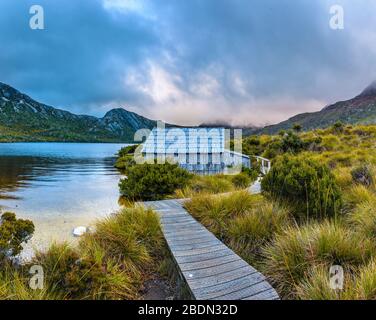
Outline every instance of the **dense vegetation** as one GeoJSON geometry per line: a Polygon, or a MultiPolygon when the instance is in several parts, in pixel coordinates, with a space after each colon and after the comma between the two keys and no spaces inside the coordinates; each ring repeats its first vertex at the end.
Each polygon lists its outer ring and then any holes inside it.
{"type": "Polygon", "coordinates": [[[135,165],[128,169],[126,178],[122,179],[119,185],[121,195],[132,200],[160,200],[165,198],[168,196],[173,194],[176,189],[184,188],[189,182],[192,176],[189,172],[177,166],[179,165],[166,163],[167,164],[141,164],[135,165]]]}
{"type": "Polygon", "coordinates": [[[328,167],[314,160],[297,157],[293,157],[285,155],[280,157],[275,161],[271,170],[262,181],[262,187],[263,191],[270,193],[271,197],[288,202],[290,206],[293,206],[297,218],[306,218],[308,221],[310,218],[321,219],[329,217],[335,217],[340,211],[342,203],[339,188],[336,183],[334,175],[330,171],[328,167]]]}
{"type": "Polygon", "coordinates": [[[235,193],[223,196],[197,196],[186,204],[187,209],[222,240],[258,269],[265,274],[283,298],[288,299],[376,299],[376,241],[376,185],[376,151],[373,147],[376,141],[376,126],[346,126],[338,122],[330,128],[308,132],[293,131],[283,132],[275,136],[253,136],[244,140],[245,149],[250,154],[257,154],[272,158],[272,171],[264,178],[263,185],[265,192],[261,195],[249,195],[245,193],[235,193]],[[344,268],[345,278],[343,290],[332,290],[329,284],[329,268],[334,265],[339,265],[344,268]]]}

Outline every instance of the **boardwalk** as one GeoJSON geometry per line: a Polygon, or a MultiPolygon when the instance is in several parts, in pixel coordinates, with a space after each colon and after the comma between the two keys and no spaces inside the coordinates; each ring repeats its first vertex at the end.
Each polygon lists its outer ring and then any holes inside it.
{"type": "Polygon", "coordinates": [[[238,256],[191,216],[183,207],[183,201],[177,200],[167,200],[143,203],[148,207],[152,208],[159,213],[164,234],[171,252],[194,298],[198,300],[274,300],[279,298],[276,292],[265,279],[265,277],[238,256]]]}

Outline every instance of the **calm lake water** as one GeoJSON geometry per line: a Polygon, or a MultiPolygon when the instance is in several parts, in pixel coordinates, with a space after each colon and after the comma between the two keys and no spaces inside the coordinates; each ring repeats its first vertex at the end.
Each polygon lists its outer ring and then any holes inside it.
{"type": "Polygon", "coordinates": [[[32,241],[25,250],[26,257],[35,247],[44,248],[52,241],[73,241],[72,231],[75,226],[90,226],[98,219],[119,210],[118,201],[119,196],[118,185],[120,176],[117,170],[113,167],[116,152],[124,145],[118,144],[88,144],[66,143],[18,143],[4,144],[0,143],[0,211],[14,211],[18,217],[31,219],[36,226],[36,231],[32,241]]]}

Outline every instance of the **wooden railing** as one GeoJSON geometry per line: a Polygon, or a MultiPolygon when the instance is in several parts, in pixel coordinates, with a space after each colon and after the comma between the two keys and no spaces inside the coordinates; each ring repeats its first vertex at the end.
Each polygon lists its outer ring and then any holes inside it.
{"type": "Polygon", "coordinates": [[[260,170],[262,174],[266,175],[271,169],[271,161],[268,159],[262,157],[256,156],[254,156],[254,157],[260,165],[260,170]]]}

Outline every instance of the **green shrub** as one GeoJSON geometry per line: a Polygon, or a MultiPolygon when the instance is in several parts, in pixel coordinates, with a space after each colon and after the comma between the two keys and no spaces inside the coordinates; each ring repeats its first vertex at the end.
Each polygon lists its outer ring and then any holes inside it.
{"type": "Polygon", "coordinates": [[[142,200],[146,201],[151,200],[161,200],[174,193],[175,190],[184,188],[189,182],[192,176],[189,172],[179,167],[178,165],[166,163],[167,164],[142,164],[136,165],[130,168],[127,173],[127,178],[121,180],[119,184],[121,195],[132,200],[142,200]]]}
{"type": "Polygon", "coordinates": [[[17,219],[14,213],[7,212],[2,214],[0,218],[0,265],[7,260],[12,258],[16,256],[23,250],[22,243],[27,242],[32,236],[34,232],[34,225],[31,221],[27,220],[17,219]]]}
{"type": "Polygon", "coordinates": [[[311,142],[302,140],[302,138],[291,130],[289,130],[282,135],[275,137],[269,142],[265,148],[265,153],[264,151],[263,156],[269,159],[273,159],[279,155],[286,153],[295,154],[299,153],[305,150],[310,146],[311,142]]]}
{"type": "Polygon", "coordinates": [[[136,165],[136,163],[133,156],[131,155],[126,155],[121,157],[120,157],[116,160],[115,167],[125,173],[127,173],[132,167],[136,165]]]}
{"type": "Polygon", "coordinates": [[[246,154],[250,156],[259,155],[263,154],[264,148],[258,136],[250,136],[250,137],[243,139],[242,147],[244,154],[246,154]]]}
{"type": "Polygon", "coordinates": [[[232,182],[236,188],[243,189],[249,187],[252,181],[251,177],[247,174],[244,173],[240,174],[239,174],[232,177],[232,182]]]}
{"type": "Polygon", "coordinates": [[[315,161],[298,157],[282,156],[273,165],[271,171],[266,175],[262,181],[262,187],[263,191],[267,192],[277,199],[283,200],[294,206],[299,216],[309,218],[322,219],[326,217],[335,217],[340,211],[342,202],[340,192],[333,175],[327,167],[315,161]]]}
{"type": "Polygon", "coordinates": [[[243,167],[242,169],[242,173],[247,175],[250,177],[251,181],[252,182],[256,181],[260,175],[261,169],[261,163],[257,161],[257,159],[256,158],[252,158],[252,166],[251,168],[243,167]]]}
{"type": "Polygon", "coordinates": [[[138,147],[138,145],[131,145],[129,146],[123,147],[118,153],[118,157],[115,164],[115,167],[125,173],[133,166],[137,163],[135,162],[134,158],[134,154],[136,150],[138,147]]]}
{"type": "Polygon", "coordinates": [[[305,149],[306,145],[300,137],[296,134],[291,131],[288,131],[283,137],[281,143],[281,148],[284,153],[288,152],[291,153],[298,153],[305,149]]]}
{"type": "Polygon", "coordinates": [[[344,124],[340,121],[337,121],[332,127],[332,131],[335,133],[339,134],[343,133],[345,128],[344,124]]]}
{"type": "Polygon", "coordinates": [[[341,143],[340,139],[336,136],[332,134],[328,134],[323,136],[321,144],[324,149],[327,150],[333,150],[337,148],[341,143]]]}
{"type": "Polygon", "coordinates": [[[139,145],[132,145],[124,147],[119,150],[118,155],[119,157],[123,157],[129,155],[133,155],[135,152],[138,146],[139,145]]]}
{"type": "Polygon", "coordinates": [[[293,125],[293,130],[298,133],[302,131],[303,129],[302,125],[301,125],[298,123],[297,123],[293,125]]]}

